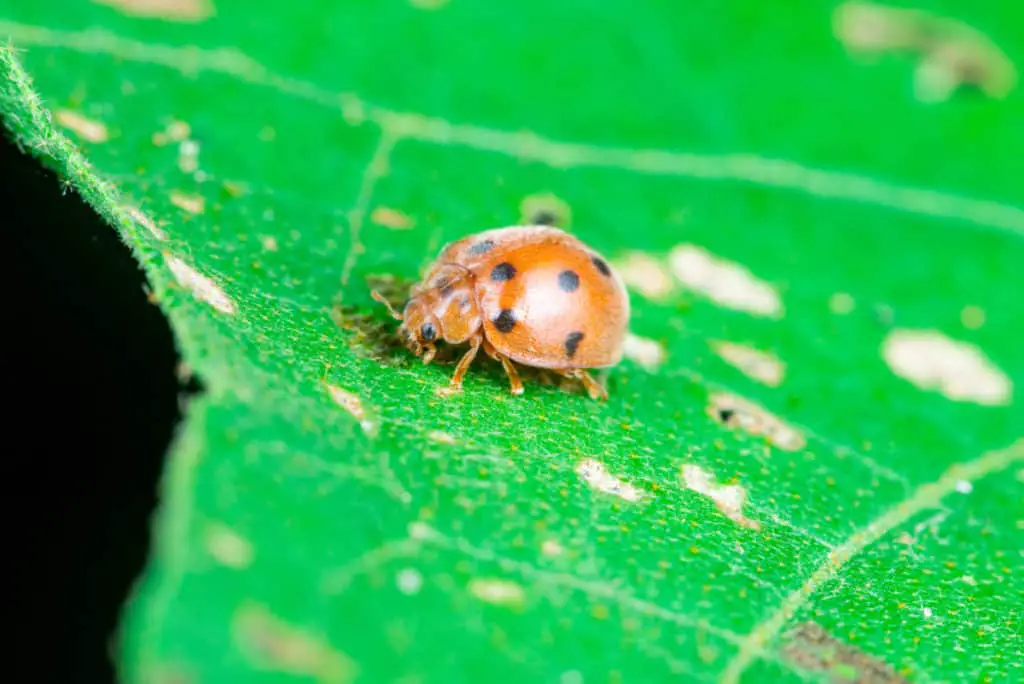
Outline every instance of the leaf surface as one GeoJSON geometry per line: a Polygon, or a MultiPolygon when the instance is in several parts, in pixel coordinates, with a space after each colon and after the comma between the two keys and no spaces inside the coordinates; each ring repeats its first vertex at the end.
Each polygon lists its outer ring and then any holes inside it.
{"type": "MultiPolygon", "coordinates": [[[[1024,433],[1022,330],[1024,95],[957,92],[940,101],[922,100],[922,55],[893,53],[865,61],[843,49],[830,3],[729,3],[727,7],[528,2],[506,7],[483,2],[255,3],[238,0],[104,0],[55,10],[47,3],[8,5],[0,11],[3,75],[0,103],[7,128],[111,221],[144,266],[189,366],[205,383],[169,455],[153,556],[124,618],[118,654],[124,682],[550,681],[842,681],[874,671],[884,681],[1012,681],[1021,678],[1024,433]],[[628,358],[606,376],[611,398],[604,405],[528,373],[526,395],[512,397],[499,366],[478,360],[458,397],[441,397],[453,366],[420,364],[394,342],[394,324],[368,294],[371,283],[399,289],[419,275],[444,243],[485,228],[528,221],[547,213],[610,259],[629,283],[633,310],[628,358]]],[[[932,3],[934,11],[974,27],[1021,64],[1020,11],[1008,3],[932,3]]]]}

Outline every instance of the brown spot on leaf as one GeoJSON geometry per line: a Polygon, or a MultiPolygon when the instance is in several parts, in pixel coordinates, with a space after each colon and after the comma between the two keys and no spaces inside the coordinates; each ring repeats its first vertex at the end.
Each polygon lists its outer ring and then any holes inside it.
{"type": "Polygon", "coordinates": [[[901,676],[888,664],[832,636],[818,623],[807,621],[798,624],[783,636],[782,655],[785,660],[806,671],[824,674],[828,681],[838,684],[848,684],[853,681],[859,684],[909,684],[909,680],[901,676]]]}

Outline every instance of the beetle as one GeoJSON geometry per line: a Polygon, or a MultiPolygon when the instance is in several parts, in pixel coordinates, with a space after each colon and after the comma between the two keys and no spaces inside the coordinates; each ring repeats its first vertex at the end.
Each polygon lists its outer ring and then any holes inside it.
{"type": "Polygon", "coordinates": [[[586,369],[611,367],[621,361],[630,312],[630,302],[623,281],[603,257],[579,239],[555,227],[543,225],[520,225],[489,229],[445,245],[420,282],[415,284],[401,313],[377,291],[370,292],[372,297],[386,306],[394,318],[402,322],[399,331],[411,344],[413,352],[428,364],[435,356],[437,342],[470,345],[457,364],[446,393],[458,392],[467,371],[480,349],[502,364],[514,395],[521,395],[525,389],[514,364],[540,368],[580,381],[592,399],[607,399],[607,391],[586,369]]]}

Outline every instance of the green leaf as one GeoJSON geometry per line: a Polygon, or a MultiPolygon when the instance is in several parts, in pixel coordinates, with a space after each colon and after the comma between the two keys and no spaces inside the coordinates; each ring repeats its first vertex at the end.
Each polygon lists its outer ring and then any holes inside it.
{"type": "Polygon", "coordinates": [[[860,5],[844,16],[823,3],[595,3],[379,2],[375,3],[107,0],[66,6],[21,2],[1,10],[3,118],[10,131],[108,218],[143,265],[189,365],[205,384],[168,456],[156,547],[116,639],[124,682],[427,681],[822,681],[1013,681],[1022,678],[1024,382],[1024,207],[1024,96],[1013,71],[1024,59],[1020,10],[1012,3],[933,4],[934,15],[894,14],[860,5]],[[630,285],[633,310],[628,358],[607,374],[608,403],[527,373],[526,395],[513,398],[499,367],[481,359],[456,397],[441,397],[452,365],[421,365],[395,343],[393,322],[369,296],[370,283],[401,291],[448,241],[487,228],[529,221],[540,213],[558,221],[613,261],[630,285]],[[870,60],[857,45],[885,46],[870,60]],[[957,72],[951,54],[978,68],[957,72]]]}

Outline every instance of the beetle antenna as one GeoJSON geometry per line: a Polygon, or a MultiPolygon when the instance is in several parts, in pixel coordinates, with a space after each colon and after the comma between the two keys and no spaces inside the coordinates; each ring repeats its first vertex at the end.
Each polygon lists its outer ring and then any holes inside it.
{"type": "Polygon", "coordinates": [[[388,310],[392,317],[399,321],[403,320],[402,314],[395,310],[391,303],[386,299],[378,291],[374,290],[371,293],[371,297],[375,300],[383,304],[388,310]]]}

